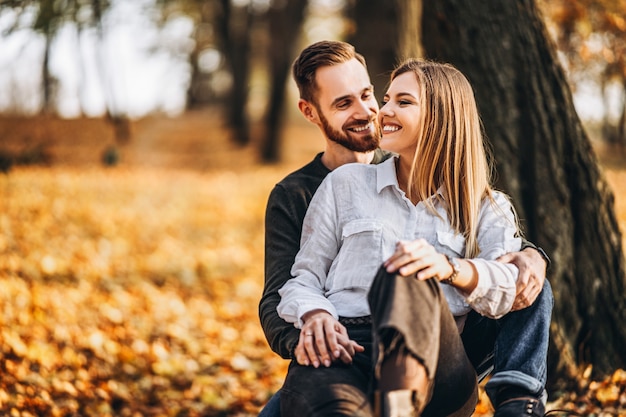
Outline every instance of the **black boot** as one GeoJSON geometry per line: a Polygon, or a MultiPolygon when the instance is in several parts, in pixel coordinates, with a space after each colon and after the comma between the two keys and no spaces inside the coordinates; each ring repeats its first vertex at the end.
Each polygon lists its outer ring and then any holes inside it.
{"type": "Polygon", "coordinates": [[[545,412],[545,407],[539,396],[530,394],[521,390],[507,390],[499,394],[497,399],[498,403],[493,417],[543,417],[545,412]]]}

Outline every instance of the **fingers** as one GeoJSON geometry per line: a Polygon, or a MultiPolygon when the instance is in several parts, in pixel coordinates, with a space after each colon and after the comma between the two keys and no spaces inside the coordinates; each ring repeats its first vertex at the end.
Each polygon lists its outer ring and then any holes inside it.
{"type": "Polygon", "coordinates": [[[449,276],[452,272],[452,268],[444,255],[438,253],[434,247],[422,239],[412,241],[402,241],[398,242],[395,253],[389,259],[385,261],[384,266],[389,273],[397,273],[403,276],[408,276],[414,273],[417,273],[416,277],[421,280],[425,280],[434,277],[438,279],[449,276]]]}
{"type": "Polygon", "coordinates": [[[543,287],[543,280],[538,279],[533,277],[529,277],[528,283],[521,288],[521,290],[518,286],[518,292],[515,299],[512,307],[512,311],[520,310],[528,307],[534,303],[538,296],[541,292],[543,287]]]}
{"type": "Polygon", "coordinates": [[[518,278],[516,284],[516,297],[512,307],[512,311],[520,310],[532,305],[542,290],[545,278],[545,269],[546,265],[545,261],[537,251],[531,248],[528,248],[522,251],[506,254],[496,259],[500,262],[513,264],[519,269],[518,278]]]}
{"type": "Polygon", "coordinates": [[[366,349],[363,346],[352,340],[347,335],[338,335],[337,340],[338,344],[339,344],[338,348],[341,350],[342,354],[340,358],[343,362],[348,364],[352,362],[352,359],[356,353],[362,352],[366,349]]]}
{"type": "Polygon", "coordinates": [[[496,261],[503,263],[514,263],[512,262],[514,258],[512,254],[508,253],[497,258],[496,261]]]}
{"type": "Polygon", "coordinates": [[[432,246],[422,239],[420,239],[413,241],[399,241],[396,246],[396,252],[384,262],[384,266],[389,273],[397,273],[403,276],[408,276],[418,271],[424,267],[424,259],[436,252],[432,246]]]}
{"type": "Polygon", "coordinates": [[[353,360],[354,355],[358,352],[364,352],[365,348],[354,341],[342,336],[338,336],[339,348],[340,356],[339,354],[338,360],[339,360],[346,364],[351,364],[353,360]]]}
{"type": "MultiPolygon", "coordinates": [[[[308,366],[314,363],[314,359],[318,357],[312,358],[308,356],[307,350],[304,345],[305,341],[305,337],[311,337],[307,335],[305,336],[303,332],[301,332],[299,341],[294,351],[294,355],[297,363],[304,366],[308,366]]],[[[318,364],[319,367],[319,361],[318,364]]]]}
{"type": "Polygon", "coordinates": [[[322,365],[326,367],[330,367],[333,361],[339,360],[347,364],[351,363],[355,353],[364,351],[363,347],[349,338],[346,328],[337,321],[331,316],[327,314],[314,317],[306,321],[301,331],[299,341],[294,352],[297,362],[301,365],[307,366],[311,365],[317,368],[322,365]]]}

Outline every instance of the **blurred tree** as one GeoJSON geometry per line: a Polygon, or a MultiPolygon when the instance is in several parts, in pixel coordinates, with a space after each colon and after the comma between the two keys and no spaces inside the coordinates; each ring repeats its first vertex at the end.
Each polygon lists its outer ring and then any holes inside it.
{"type": "Polygon", "coordinates": [[[594,152],[574,108],[571,92],[542,19],[533,0],[467,2],[460,0],[425,1],[423,13],[424,48],[428,57],[453,63],[468,76],[474,87],[487,135],[493,145],[499,176],[498,185],[511,195],[525,224],[528,237],[544,247],[552,259],[549,276],[555,295],[549,377],[554,387],[567,382],[578,366],[592,364],[595,375],[605,375],[626,365],[626,314],[624,257],[619,228],[613,209],[613,195],[599,168],[594,152]]]}
{"type": "Polygon", "coordinates": [[[220,50],[225,54],[233,79],[232,90],[229,96],[227,113],[229,125],[233,128],[235,141],[241,145],[246,145],[250,141],[249,132],[249,121],[246,109],[248,98],[250,70],[250,58],[251,33],[253,14],[251,2],[237,4],[230,0],[220,0],[220,7],[215,21],[217,25],[221,46],[220,50]]]}
{"type": "Polygon", "coordinates": [[[398,60],[399,52],[398,34],[402,32],[398,30],[399,12],[396,2],[392,2],[384,0],[373,0],[369,1],[352,1],[346,11],[346,16],[351,20],[353,30],[348,34],[347,41],[355,46],[356,50],[365,57],[376,96],[380,101],[384,95],[391,71],[398,60]]]}
{"type": "Polygon", "coordinates": [[[268,52],[269,58],[270,96],[266,115],[263,121],[264,125],[264,138],[262,142],[261,157],[264,162],[276,162],[279,158],[279,147],[280,133],[282,128],[286,85],[294,55],[294,49],[297,44],[301,27],[304,20],[305,11],[307,4],[307,0],[298,0],[288,1],[273,1],[268,12],[269,36],[271,45],[268,52]]]}
{"type": "Polygon", "coordinates": [[[162,9],[164,18],[181,13],[192,19],[194,26],[194,44],[188,59],[191,68],[190,81],[187,93],[187,109],[201,108],[214,103],[216,95],[212,85],[212,77],[219,67],[223,67],[230,76],[228,87],[220,86],[220,88],[229,92],[223,96],[225,100],[227,126],[232,129],[234,141],[242,147],[250,142],[249,116],[246,110],[249,96],[249,79],[252,66],[251,51],[253,27],[258,14],[252,1],[215,0],[210,2],[203,0],[156,0],[162,9]],[[210,51],[220,53],[219,64],[207,71],[202,65],[203,55],[210,51]]]}
{"type": "Polygon", "coordinates": [[[538,4],[543,11],[567,67],[572,86],[575,87],[584,82],[599,84],[599,88],[604,100],[604,114],[602,122],[602,135],[608,142],[619,145],[622,150],[626,149],[626,0],[539,0],[538,4]],[[620,90],[616,108],[611,109],[610,92],[612,87],[620,90]]]}
{"type": "Polygon", "coordinates": [[[2,2],[3,8],[11,8],[14,12],[14,24],[1,36],[9,36],[16,30],[25,28],[21,26],[26,19],[21,18],[32,13],[35,17],[30,28],[44,37],[44,49],[41,69],[42,113],[56,113],[57,109],[56,96],[56,89],[58,81],[52,74],[50,70],[50,63],[53,43],[60,29],[67,25],[74,25],[80,31],[85,27],[97,27],[100,39],[103,35],[102,19],[110,5],[108,0],[68,0],[64,1],[48,0],[15,0],[2,2]]]}
{"type": "Polygon", "coordinates": [[[381,0],[373,0],[369,1],[357,1],[351,2],[346,14],[353,21],[353,30],[346,40],[353,44],[357,50],[366,57],[368,68],[377,97],[381,100],[386,88],[390,74],[395,64],[407,57],[421,57],[421,3],[413,0],[396,0],[392,2],[381,0]]]}
{"type": "Polygon", "coordinates": [[[157,4],[161,6],[163,24],[171,17],[182,14],[191,19],[193,23],[193,46],[189,54],[188,60],[191,72],[189,85],[186,94],[186,109],[198,109],[214,103],[216,94],[211,87],[212,74],[221,66],[224,55],[220,49],[219,34],[215,28],[216,24],[225,25],[217,21],[221,18],[220,13],[221,3],[216,1],[208,2],[201,0],[157,0],[157,4]],[[208,71],[202,66],[203,55],[211,51],[219,51],[219,59],[213,58],[216,62],[212,62],[208,71]]]}
{"type": "Polygon", "coordinates": [[[15,12],[13,24],[2,35],[3,37],[10,36],[15,31],[23,28],[21,27],[22,17],[30,13],[35,12],[36,16],[32,24],[32,29],[42,35],[44,39],[44,50],[41,68],[41,84],[42,98],[41,113],[54,113],[56,109],[55,104],[55,89],[56,79],[52,75],[50,71],[50,56],[52,43],[57,31],[64,21],[68,7],[66,4],[59,4],[52,0],[15,0],[3,2],[3,8],[10,8],[15,12]]]}
{"type": "Polygon", "coordinates": [[[50,60],[50,51],[53,38],[62,20],[62,10],[56,7],[53,0],[40,0],[38,12],[36,20],[34,24],[33,29],[39,32],[43,35],[45,43],[41,72],[43,97],[42,110],[43,113],[52,113],[54,110],[53,93],[53,87],[55,82],[50,72],[49,66],[50,60]]]}

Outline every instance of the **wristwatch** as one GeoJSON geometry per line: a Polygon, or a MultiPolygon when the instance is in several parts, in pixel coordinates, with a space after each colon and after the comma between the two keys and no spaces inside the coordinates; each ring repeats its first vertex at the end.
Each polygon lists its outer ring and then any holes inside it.
{"type": "Polygon", "coordinates": [[[446,255],[446,257],[451,266],[453,270],[452,274],[447,278],[440,281],[444,284],[451,285],[455,280],[460,272],[460,265],[457,258],[453,258],[449,256],[446,255]]]}

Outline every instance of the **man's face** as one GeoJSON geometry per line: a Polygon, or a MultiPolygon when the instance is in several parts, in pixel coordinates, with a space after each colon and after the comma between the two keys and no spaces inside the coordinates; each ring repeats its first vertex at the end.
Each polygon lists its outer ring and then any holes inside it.
{"type": "Polygon", "coordinates": [[[319,119],[318,124],[328,139],[352,151],[359,152],[368,152],[378,148],[381,135],[378,119],[378,106],[367,71],[359,61],[354,59],[341,64],[319,68],[316,74],[316,80],[318,88],[317,101],[314,105],[319,119]]]}

